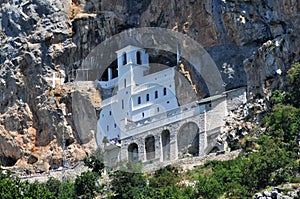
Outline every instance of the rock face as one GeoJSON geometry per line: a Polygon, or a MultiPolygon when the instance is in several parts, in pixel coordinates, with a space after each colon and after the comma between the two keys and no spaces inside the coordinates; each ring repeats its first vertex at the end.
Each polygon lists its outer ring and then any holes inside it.
{"type": "Polygon", "coordinates": [[[97,124],[98,119],[97,114],[95,109],[97,106],[96,102],[97,103],[99,108],[100,103],[101,102],[96,100],[101,98],[99,98],[99,93],[94,87],[93,81],[92,83],[85,86],[81,85],[81,89],[80,90],[76,89],[77,90],[72,93],[72,111],[73,119],[77,134],[76,134],[82,144],[85,144],[93,140],[97,129],[95,124],[97,124]]]}
{"type": "Polygon", "coordinates": [[[66,154],[71,153],[69,160],[79,160],[92,150],[95,146],[92,139],[82,141],[74,127],[71,112],[71,92],[61,87],[60,83],[57,83],[55,88],[51,88],[53,75],[63,76],[66,68],[64,56],[76,46],[72,41],[72,26],[68,14],[68,10],[71,5],[71,1],[54,1],[50,0],[44,1],[35,0],[33,1],[1,1],[1,19],[0,32],[1,38],[0,59],[0,120],[1,146],[0,150],[1,164],[8,166],[14,165],[42,171],[61,166],[62,159],[61,152],[64,139],[67,148],[66,154]],[[81,145],[83,143],[88,145],[81,145]]]}
{"type": "Polygon", "coordinates": [[[297,184],[284,184],[280,187],[273,187],[271,191],[266,190],[261,193],[256,193],[253,197],[253,199],[266,199],[270,198],[283,199],[288,199],[299,198],[300,194],[299,185],[297,184]]]}
{"type": "Polygon", "coordinates": [[[247,76],[248,88],[250,96],[254,98],[262,96],[263,97],[270,97],[272,89],[284,89],[285,85],[285,74],[287,70],[290,66],[291,60],[299,60],[300,49],[299,48],[300,40],[299,35],[300,31],[299,29],[294,31],[290,30],[287,34],[277,37],[273,40],[269,40],[262,45],[258,50],[254,52],[252,56],[245,60],[244,61],[244,65],[247,76]]]}
{"type": "Polygon", "coordinates": [[[97,113],[96,109],[101,101],[98,95],[95,105],[94,88],[90,88],[85,91],[76,90],[76,85],[69,86],[65,83],[75,80],[76,72],[83,60],[95,46],[111,36],[129,28],[140,27],[161,27],[175,30],[188,35],[204,46],[216,63],[221,73],[226,89],[234,88],[247,85],[249,90],[254,95],[268,96],[268,88],[284,87],[284,76],[275,80],[278,76],[278,68],[284,74],[293,61],[299,60],[299,19],[300,5],[298,0],[237,1],[229,0],[206,0],[202,1],[192,0],[187,1],[179,0],[162,1],[156,0],[139,1],[135,0],[104,0],[100,1],[92,0],[87,1],[71,0],[60,1],[56,0],[2,0],[0,4],[0,154],[1,164],[8,166],[15,165],[43,171],[60,166],[62,158],[61,154],[63,139],[66,144],[66,152],[68,161],[73,162],[90,153],[95,147],[95,140],[92,133],[96,130],[97,113]]]}

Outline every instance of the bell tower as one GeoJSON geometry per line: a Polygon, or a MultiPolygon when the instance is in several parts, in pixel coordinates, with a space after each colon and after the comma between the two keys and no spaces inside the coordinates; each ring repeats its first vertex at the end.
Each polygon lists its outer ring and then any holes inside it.
{"type": "Polygon", "coordinates": [[[129,45],[117,51],[116,50],[118,62],[118,75],[119,79],[118,90],[124,89],[129,86],[135,85],[135,80],[143,77],[145,73],[145,72],[149,70],[149,57],[148,53],[146,53],[145,49],[130,45],[129,45]]]}

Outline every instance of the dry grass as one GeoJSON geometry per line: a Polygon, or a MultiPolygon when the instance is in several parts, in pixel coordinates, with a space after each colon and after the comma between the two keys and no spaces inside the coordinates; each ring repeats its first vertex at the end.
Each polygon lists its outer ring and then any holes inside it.
{"type": "Polygon", "coordinates": [[[69,16],[71,20],[75,19],[78,14],[82,12],[82,6],[78,3],[76,3],[72,2],[70,7],[69,7],[67,11],[68,15],[69,16]]]}

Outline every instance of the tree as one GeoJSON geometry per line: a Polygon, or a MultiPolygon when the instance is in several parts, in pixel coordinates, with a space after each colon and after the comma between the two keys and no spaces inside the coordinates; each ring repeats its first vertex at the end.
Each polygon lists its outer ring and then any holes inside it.
{"type": "Polygon", "coordinates": [[[92,169],[92,172],[95,172],[98,176],[102,176],[101,175],[105,167],[104,162],[104,154],[101,148],[97,148],[92,154],[90,157],[85,157],[83,161],[84,161],[85,166],[90,167],[88,168],[92,169]]]}
{"type": "Polygon", "coordinates": [[[270,99],[270,103],[271,107],[272,107],[277,104],[281,104],[285,101],[285,97],[284,93],[279,90],[274,90],[272,93],[272,95],[270,99]]]}
{"type": "Polygon", "coordinates": [[[269,116],[264,119],[267,127],[268,132],[275,138],[279,139],[279,141],[283,141],[283,142],[292,144],[292,145],[296,144],[296,139],[298,135],[300,124],[300,111],[296,108],[290,105],[283,105],[279,104],[274,106],[269,116]]]}
{"type": "Polygon", "coordinates": [[[50,189],[47,189],[46,185],[42,183],[40,183],[36,181],[34,183],[30,183],[27,181],[26,181],[22,183],[20,187],[22,189],[18,190],[22,193],[22,198],[39,199],[41,198],[54,199],[56,198],[51,191],[48,190],[50,189]]]}
{"type": "Polygon", "coordinates": [[[97,181],[102,174],[105,167],[104,162],[104,157],[103,152],[101,148],[97,148],[89,157],[85,157],[83,161],[84,161],[85,166],[89,167],[92,171],[83,172],[80,176],[77,177],[75,183],[75,191],[77,196],[80,196],[84,198],[93,198],[97,192],[100,192],[101,187],[98,183],[98,181],[97,181]]]}
{"type": "Polygon", "coordinates": [[[103,144],[107,145],[105,144],[109,143],[109,141],[107,137],[108,136],[104,136],[103,141],[102,139],[103,144]]]}
{"type": "Polygon", "coordinates": [[[178,168],[174,167],[175,166],[168,165],[168,166],[163,168],[156,171],[155,171],[154,175],[149,181],[149,186],[154,188],[158,188],[170,186],[174,185],[180,181],[181,180],[179,177],[178,168]]]}
{"type": "Polygon", "coordinates": [[[141,198],[137,196],[147,191],[146,180],[146,179],[141,170],[141,165],[139,164],[135,164],[128,162],[126,166],[118,170],[111,174],[112,179],[111,186],[112,184],[112,189],[115,193],[116,195],[114,198],[130,199],[135,198],[141,198]]]}
{"type": "Polygon", "coordinates": [[[176,198],[185,199],[196,198],[195,193],[191,187],[186,187],[185,185],[181,185],[179,184],[182,180],[179,173],[180,168],[179,168],[175,166],[169,165],[165,167],[156,171],[155,172],[154,174],[149,180],[148,192],[144,192],[144,196],[146,196],[152,199],[169,198],[176,198]]]}
{"type": "Polygon", "coordinates": [[[293,104],[297,107],[299,107],[300,103],[299,98],[300,100],[300,64],[299,62],[295,62],[297,63],[294,63],[289,71],[288,70],[287,76],[288,80],[291,90],[291,99],[293,104]]]}
{"type": "Polygon", "coordinates": [[[52,192],[55,197],[57,197],[59,193],[59,189],[62,183],[58,180],[52,177],[51,177],[47,180],[46,185],[46,186],[49,190],[50,191],[52,192]]]}
{"type": "Polygon", "coordinates": [[[21,198],[22,194],[21,196],[19,189],[20,182],[18,179],[14,180],[13,179],[9,170],[3,171],[1,167],[0,168],[0,198],[14,199],[15,198],[21,198]]]}
{"type": "Polygon", "coordinates": [[[61,199],[74,199],[76,198],[74,184],[73,182],[67,182],[69,181],[62,183],[60,187],[59,188],[58,198],[61,199]]]}
{"type": "Polygon", "coordinates": [[[88,171],[86,172],[81,173],[81,175],[76,178],[75,183],[75,192],[77,196],[86,199],[91,199],[95,197],[97,190],[98,192],[98,186],[97,188],[96,181],[97,177],[95,173],[93,172],[88,171]]]}
{"type": "Polygon", "coordinates": [[[219,181],[212,176],[200,176],[198,180],[197,189],[199,196],[201,196],[206,199],[217,199],[223,192],[223,188],[219,181]]]}

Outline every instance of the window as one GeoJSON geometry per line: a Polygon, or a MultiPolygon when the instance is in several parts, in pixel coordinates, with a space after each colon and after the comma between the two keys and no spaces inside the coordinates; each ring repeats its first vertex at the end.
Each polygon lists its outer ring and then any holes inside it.
{"type": "Polygon", "coordinates": [[[126,79],[124,79],[124,88],[126,88],[126,79]]]}
{"type": "Polygon", "coordinates": [[[155,99],[158,98],[158,91],[155,91],[155,99]]]}
{"type": "Polygon", "coordinates": [[[171,102],[167,101],[166,103],[169,104],[171,102]]]}
{"type": "Polygon", "coordinates": [[[157,112],[159,112],[159,107],[157,107],[157,112]]]}
{"type": "Polygon", "coordinates": [[[139,51],[137,51],[136,56],[137,60],[137,64],[142,64],[141,57],[141,52],[139,51]]]}
{"type": "Polygon", "coordinates": [[[144,119],[144,112],[142,112],[142,116],[144,119]]]}
{"type": "Polygon", "coordinates": [[[122,109],[124,109],[124,100],[122,100],[122,109]]]}
{"type": "Polygon", "coordinates": [[[123,59],[123,65],[126,65],[127,64],[127,60],[126,53],[125,53],[122,55],[123,59]]]}
{"type": "Polygon", "coordinates": [[[115,122],[114,124],[114,128],[118,127],[117,126],[115,122]]]}
{"type": "Polygon", "coordinates": [[[165,87],[163,90],[163,95],[166,95],[167,93],[167,89],[165,87]]]}
{"type": "Polygon", "coordinates": [[[110,116],[112,114],[110,110],[109,113],[110,116]]]}
{"type": "Polygon", "coordinates": [[[146,101],[149,101],[150,97],[148,93],[146,96],[146,101]]]}
{"type": "Polygon", "coordinates": [[[107,132],[109,132],[109,125],[107,125],[107,132]]]}
{"type": "Polygon", "coordinates": [[[141,104],[141,97],[139,95],[138,100],[138,104],[141,104]]]}

